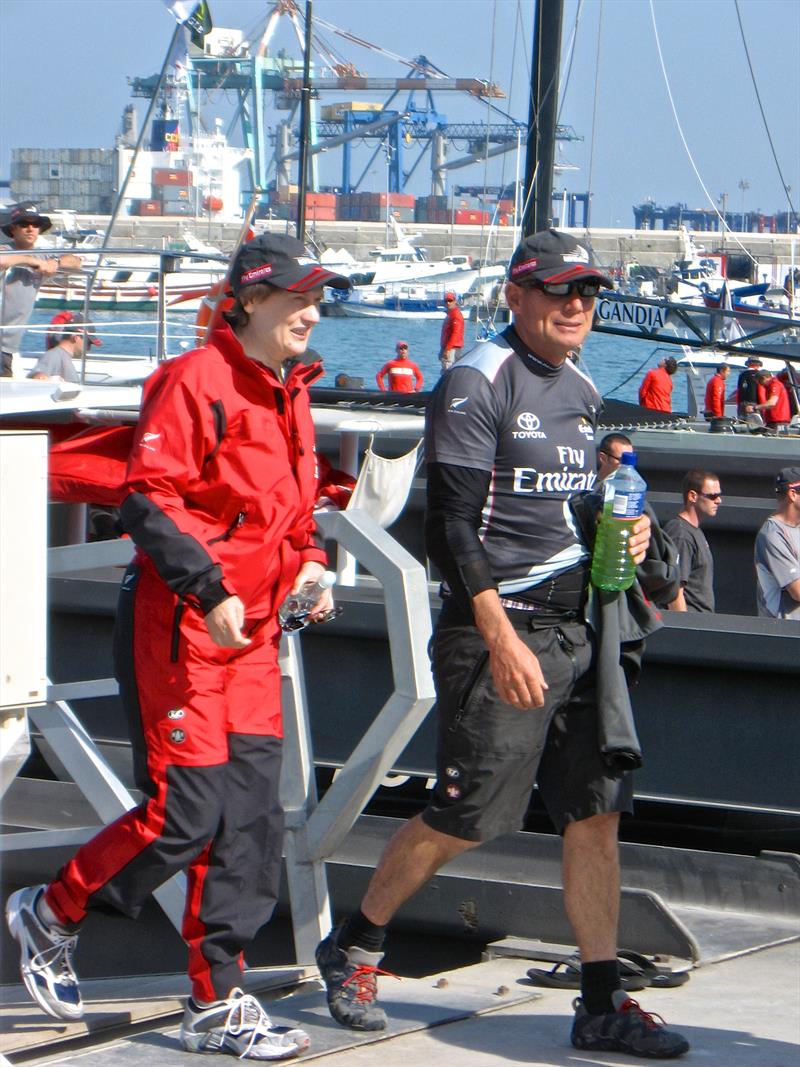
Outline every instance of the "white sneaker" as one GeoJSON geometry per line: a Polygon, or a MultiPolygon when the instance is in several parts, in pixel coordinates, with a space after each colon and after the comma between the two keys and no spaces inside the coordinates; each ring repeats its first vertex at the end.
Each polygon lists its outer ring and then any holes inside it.
{"type": "Polygon", "coordinates": [[[180,1035],[183,1046],[187,1051],[204,1053],[217,1052],[233,1054],[242,1059],[265,1060],[280,1060],[297,1056],[309,1046],[310,1038],[304,1030],[274,1026],[256,998],[236,988],[227,1000],[206,1008],[197,1007],[191,999],[187,1002],[180,1035]]]}
{"type": "Polygon", "coordinates": [[[77,977],[72,965],[72,958],[77,941],[77,935],[45,924],[36,912],[36,904],[44,893],[45,885],[20,889],[9,897],[6,907],[6,919],[10,933],[19,944],[21,953],[20,970],[23,981],[30,995],[49,1016],[68,1021],[80,1019],[84,1014],[77,977]]]}

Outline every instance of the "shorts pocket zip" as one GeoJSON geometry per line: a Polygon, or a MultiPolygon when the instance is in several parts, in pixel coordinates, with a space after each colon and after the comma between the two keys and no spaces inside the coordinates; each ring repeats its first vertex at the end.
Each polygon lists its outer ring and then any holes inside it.
{"type": "Polygon", "coordinates": [[[448,728],[450,732],[456,732],[474,696],[489,659],[489,654],[487,650],[481,654],[473,667],[465,687],[460,697],[457,710],[448,728]]]}

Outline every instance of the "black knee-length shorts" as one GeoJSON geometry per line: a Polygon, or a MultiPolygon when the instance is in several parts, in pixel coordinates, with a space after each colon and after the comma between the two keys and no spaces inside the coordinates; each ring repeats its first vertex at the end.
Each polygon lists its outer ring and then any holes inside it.
{"type": "Polygon", "coordinates": [[[422,819],[433,829],[468,841],[485,841],[522,827],[534,783],[538,786],[549,815],[560,833],[567,823],[603,813],[632,811],[633,773],[609,769],[599,752],[593,639],[584,622],[567,622],[556,625],[538,625],[518,612],[508,612],[518,634],[538,658],[548,687],[544,707],[521,710],[501,701],[495,689],[485,643],[475,625],[439,623],[432,642],[431,657],[437,696],[437,783],[422,819]]]}

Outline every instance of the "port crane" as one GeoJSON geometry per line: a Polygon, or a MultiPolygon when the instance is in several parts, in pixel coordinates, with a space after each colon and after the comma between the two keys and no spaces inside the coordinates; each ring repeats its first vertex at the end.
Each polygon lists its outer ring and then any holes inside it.
{"type": "MultiPolygon", "coordinates": [[[[310,188],[319,188],[316,164],[320,153],[342,148],[340,191],[355,192],[368,175],[379,153],[384,152],[387,171],[387,192],[401,192],[429,152],[432,194],[445,195],[448,172],[514,150],[525,141],[528,126],[502,111],[493,101],[505,99],[500,87],[481,78],[451,78],[423,55],[407,59],[323,20],[315,19],[311,39],[320,59],[310,78],[313,108],[308,150],[311,161],[310,188]],[[370,77],[357,70],[320,32],[320,28],[407,67],[406,77],[370,77]],[[486,102],[499,119],[491,123],[451,122],[437,107],[433,93],[458,92],[486,102]],[[332,92],[345,94],[390,93],[382,104],[362,106],[355,102],[332,108],[319,107],[320,94],[332,92]],[[366,164],[356,177],[354,149],[360,143],[375,145],[366,164]],[[452,147],[460,149],[461,155],[447,158],[452,147]]],[[[166,81],[167,106],[178,112],[184,102],[190,135],[198,132],[200,95],[218,90],[233,91],[237,103],[228,134],[238,125],[245,145],[251,150],[252,187],[266,189],[273,180],[278,190],[290,186],[294,161],[299,157],[298,134],[293,124],[302,93],[302,59],[291,58],[282,50],[270,55],[270,45],[282,16],[290,21],[302,53],[305,47],[304,20],[295,0],[276,0],[254,47],[233,31],[219,31],[208,50],[190,49],[183,77],[166,81]],[[290,113],[278,122],[272,135],[267,132],[265,93],[273,92],[275,109],[290,113]]],[[[156,77],[131,79],[133,95],[153,98],[156,77]]],[[[582,140],[570,126],[558,126],[557,137],[562,141],[582,140]]]]}

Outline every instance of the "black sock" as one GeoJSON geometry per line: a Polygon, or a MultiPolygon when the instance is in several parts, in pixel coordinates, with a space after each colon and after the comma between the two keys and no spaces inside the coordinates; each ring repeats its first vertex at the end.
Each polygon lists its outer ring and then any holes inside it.
{"type": "Polygon", "coordinates": [[[342,928],[337,939],[339,946],[345,949],[354,946],[370,952],[378,952],[382,950],[385,937],[386,927],[372,924],[359,909],[358,911],[352,914],[342,928]]]}
{"type": "Polygon", "coordinates": [[[621,988],[617,958],[610,960],[583,962],[581,968],[581,993],[584,1005],[588,1013],[596,1015],[609,1013],[615,1010],[611,997],[614,992],[621,988]]]}

